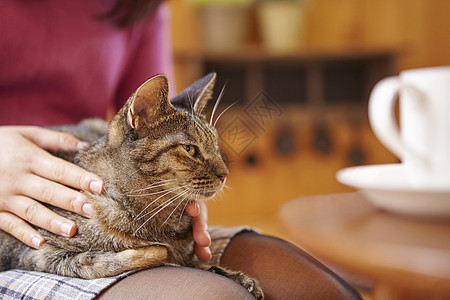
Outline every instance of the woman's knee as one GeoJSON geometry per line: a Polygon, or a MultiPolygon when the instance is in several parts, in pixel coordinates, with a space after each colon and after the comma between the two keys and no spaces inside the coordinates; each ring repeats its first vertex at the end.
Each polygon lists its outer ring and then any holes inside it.
{"type": "Polygon", "coordinates": [[[164,266],[135,273],[114,284],[99,296],[98,299],[167,299],[254,299],[250,293],[242,286],[227,278],[213,273],[197,269],[177,267],[164,266]]]}

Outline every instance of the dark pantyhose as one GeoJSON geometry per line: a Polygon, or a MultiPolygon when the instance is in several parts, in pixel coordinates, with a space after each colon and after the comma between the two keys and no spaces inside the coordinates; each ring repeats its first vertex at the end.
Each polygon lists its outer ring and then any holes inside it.
{"type": "Polygon", "coordinates": [[[226,250],[222,259],[222,265],[233,269],[237,269],[259,280],[265,295],[265,299],[331,299],[335,300],[344,299],[361,299],[358,293],[343,280],[311,256],[289,242],[276,238],[255,233],[244,233],[234,237],[226,250]]]}
{"type": "MultiPolygon", "coordinates": [[[[266,299],[361,299],[356,291],[336,275],[299,248],[285,241],[271,237],[248,232],[240,234],[233,239],[227,248],[222,259],[222,265],[235,270],[239,270],[259,280],[265,293],[266,299]]],[[[135,273],[115,284],[100,295],[98,299],[255,299],[244,288],[223,276],[200,270],[177,267],[160,267],[135,273]]]]}
{"type": "Polygon", "coordinates": [[[98,299],[188,299],[217,299],[221,300],[236,299],[255,299],[247,290],[233,281],[219,275],[210,272],[194,269],[178,267],[165,266],[139,272],[131,275],[125,278],[112,286],[100,295],[98,299]]]}

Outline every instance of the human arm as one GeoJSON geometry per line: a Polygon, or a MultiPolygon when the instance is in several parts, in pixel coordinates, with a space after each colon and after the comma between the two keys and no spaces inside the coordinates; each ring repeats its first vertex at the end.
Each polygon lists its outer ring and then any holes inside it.
{"type": "Polygon", "coordinates": [[[0,126],[0,140],[2,144],[0,148],[0,228],[14,236],[31,247],[38,248],[44,243],[44,239],[30,224],[40,227],[62,236],[71,237],[76,233],[77,228],[75,223],[58,215],[45,207],[42,203],[47,203],[77,213],[86,217],[92,216],[94,212],[87,197],[75,190],[89,191],[96,194],[103,193],[104,181],[96,175],[88,172],[79,167],[52,155],[45,150],[77,150],[86,145],[70,135],[38,127],[24,126],[0,126]]]}

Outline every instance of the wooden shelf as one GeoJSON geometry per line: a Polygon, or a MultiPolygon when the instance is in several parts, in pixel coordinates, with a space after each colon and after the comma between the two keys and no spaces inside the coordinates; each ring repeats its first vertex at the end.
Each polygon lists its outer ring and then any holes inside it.
{"type": "Polygon", "coordinates": [[[320,109],[331,104],[365,107],[368,96],[375,83],[382,78],[396,73],[396,51],[383,49],[375,50],[356,49],[338,50],[327,49],[317,50],[310,49],[292,53],[278,54],[265,51],[257,47],[243,48],[239,51],[228,51],[220,52],[203,51],[176,53],[175,58],[179,64],[184,65],[186,76],[185,80],[191,82],[209,72],[214,71],[218,73],[217,95],[223,84],[227,83],[224,105],[240,100],[249,103],[263,91],[280,104],[294,104],[312,106],[320,109]]]}
{"type": "Polygon", "coordinates": [[[308,61],[321,60],[319,61],[330,60],[345,60],[383,58],[390,57],[395,59],[399,52],[394,49],[375,48],[366,49],[368,48],[328,49],[304,49],[293,52],[279,53],[268,51],[261,47],[257,46],[248,46],[236,50],[216,51],[198,49],[196,50],[179,51],[174,53],[175,59],[190,60],[210,60],[236,62],[265,62],[269,61],[278,62],[288,62],[304,60],[308,61]]]}

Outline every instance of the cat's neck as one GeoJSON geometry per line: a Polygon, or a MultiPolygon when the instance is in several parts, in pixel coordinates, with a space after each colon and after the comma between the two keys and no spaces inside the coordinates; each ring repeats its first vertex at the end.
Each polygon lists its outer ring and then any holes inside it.
{"type": "Polygon", "coordinates": [[[119,152],[126,150],[112,149],[105,138],[78,153],[76,160],[78,165],[100,176],[105,182],[105,193],[101,196],[93,196],[93,204],[100,222],[128,235],[142,238],[157,233],[157,239],[164,239],[167,235],[185,234],[190,228],[190,216],[184,212],[187,200],[163,184],[159,184],[159,179],[148,176],[145,188],[131,175],[120,170],[127,170],[133,162],[129,156],[119,152]]]}
{"type": "Polygon", "coordinates": [[[121,232],[131,237],[142,239],[147,239],[150,237],[152,241],[164,242],[168,237],[172,238],[177,235],[185,235],[191,231],[191,218],[184,210],[184,206],[173,204],[165,207],[158,205],[147,208],[147,205],[155,200],[155,197],[150,197],[146,199],[139,199],[140,205],[132,205],[136,200],[122,194],[116,193],[114,188],[107,185],[107,191],[101,196],[94,196],[94,207],[97,213],[96,217],[99,221],[117,232],[121,232]]]}

